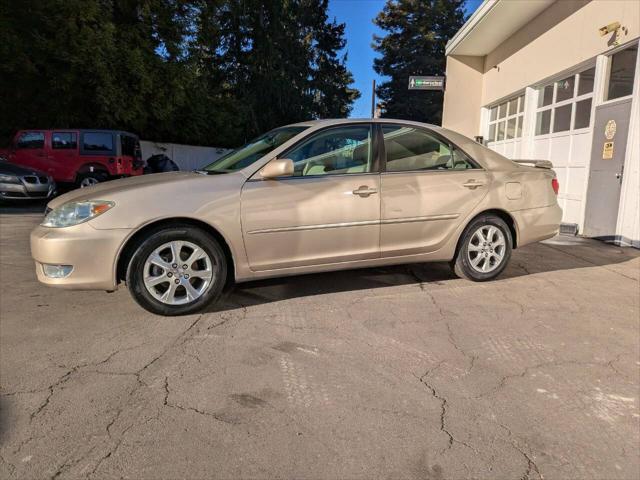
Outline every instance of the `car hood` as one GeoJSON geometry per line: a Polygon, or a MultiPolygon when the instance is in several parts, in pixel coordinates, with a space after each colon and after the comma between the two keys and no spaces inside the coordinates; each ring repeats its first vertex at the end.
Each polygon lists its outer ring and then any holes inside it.
{"type": "Polygon", "coordinates": [[[10,163],[6,161],[0,161],[0,174],[19,175],[17,176],[29,175],[48,176],[48,175],[38,170],[27,168],[10,163]]]}
{"type": "Polygon", "coordinates": [[[100,183],[94,186],[73,190],[51,201],[48,206],[54,208],[71,201],[102,200],[110,200],[122,197],[140,196],[149,194],[154,195],[164,191],[163,187],[174,192],[178,189],[184,191],[191,187],[179,184],[196,184],[204,180],[210,181],[214,180],[214,176],[209,176],[194,172],[170,172],[166,173],[151,174],[132,177],[100,183]]]}

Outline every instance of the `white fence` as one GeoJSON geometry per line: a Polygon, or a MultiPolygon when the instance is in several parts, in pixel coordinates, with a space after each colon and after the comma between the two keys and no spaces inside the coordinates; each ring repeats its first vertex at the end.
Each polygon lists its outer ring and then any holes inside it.
{"type": "Polygon", "coordinates": [[[158,154],[164,154],[170,158],[177,164],[181,171],[188,171],[201,168],[212,162],[230,150],[212,147],[206,147],[167,143],[154,142],[141,140],[140,144],[143,160],[146,160],[153,155],[158,154]]]}

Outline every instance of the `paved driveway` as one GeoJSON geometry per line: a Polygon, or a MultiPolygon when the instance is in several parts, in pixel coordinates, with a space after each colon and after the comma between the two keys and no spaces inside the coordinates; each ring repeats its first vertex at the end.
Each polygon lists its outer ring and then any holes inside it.
{"type": "Polygon", "coordinates": [[[325,274],[246,284],[229,292],[223,305],[204,314],[179,318],[154,317],[136,306],[124,288],[115,293],[56,291],[36,284],[28,250],[28,233],[40,217],[11,213],[0,216],[0,347],[0,478],[414,478],[419,479],[496,478],[639,478],[639,251],[562,237],[518,250],[501,280],[478,285],[452,277],[446,265],[420,265],[325,274]]]}

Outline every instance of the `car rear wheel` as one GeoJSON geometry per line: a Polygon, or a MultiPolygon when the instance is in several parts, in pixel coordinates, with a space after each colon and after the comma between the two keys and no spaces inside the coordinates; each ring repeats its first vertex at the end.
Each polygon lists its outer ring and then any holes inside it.
{"type": "Polygon", "coordinates": [[[77,179],[77,188],[84,188],[92,186],[107,180],[107,176],[103,173],[97,172],[88,172],[90,173],[80,174],[77,179]]]}
{"type": "Polygon", "coordinates": [[[510,229],[502,219],[493,215],[484,215],[472,221],[463,232],[457,254],[453,262],[453,269],[457,276],[474,281],[486,281],[496,278],[506,267],[510,258],[512,249],[512,238],[510,229]]]}
{"type": "Polygon", "coordinates": [[[218,242],[200,229],[190,226],[177,226],[160,229],[148,236],[136,249],[130,261],[126,276],[127,285],[135,301],[151,313],[168,316],[190,314],[200,310],[219,298],[225,283],[227,272],[226,258],[218,242]]]}

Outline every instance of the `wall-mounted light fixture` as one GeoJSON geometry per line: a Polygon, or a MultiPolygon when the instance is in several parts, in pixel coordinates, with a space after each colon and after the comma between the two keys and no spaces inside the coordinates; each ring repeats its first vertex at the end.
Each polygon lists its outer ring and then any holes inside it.
{"type": "Polygon", "coordinates": [[[616,21],[602,27],[598,29],[600,36],[604,36],[608,34],[613,34],[608,42],[608,46],[615,46],[619,45],[620,41],[620,37],[621,31],[625,36],[628,32],[628,28],[621,26],[620,22],[616,21]]]}

